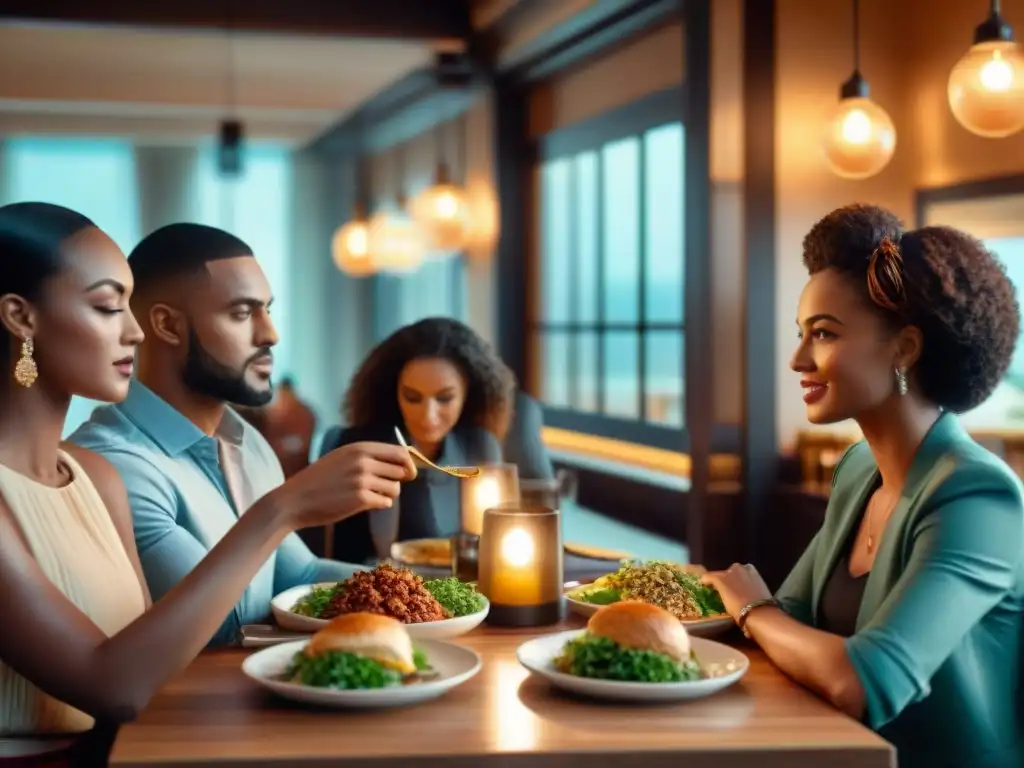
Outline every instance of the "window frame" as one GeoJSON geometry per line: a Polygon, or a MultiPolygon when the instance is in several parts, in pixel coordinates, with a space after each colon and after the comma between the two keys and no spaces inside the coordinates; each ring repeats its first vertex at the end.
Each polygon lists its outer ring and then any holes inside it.
{"type": "Polygon", "coordinates": [[[926,225],[928,208],[934,204],[953,203],[996,197],[1024,195],[1024,172],[1008,175],[970,181],[946,186],[921,188],[915,191],[915,227],[920,228],[926,225]]]}
{"type": "MultiPolygon", "coordinates": [[[[651,94],[586,120],[548,133],[536,139],[533,149],[536,165],[534,176],[532,209],[536,216],[534,255],[530,265],[534,278],[530,282],[535,291],[527,320],[525,337],[528,378],[539,392],[543,373],[540,357],[540,344],[545,332],[564,332],[570,335],[584,331],[596,333],[598,341],[598,398],[600,403],[605,389],[603,339],[608,332],[627,331],[636,333],[639,346],[637,364],[639,417],[630,419],[542,404],[547,426],[678,451],[689,452],[686,403],[688,395],[685,352],[679,362],[683,385],[683,427],[675,427],[644,421],[646,396],[645,343],[648,332],[677,331],[682,334],[685,351],[689,307],[686,297],[687,270],[685,265],[691,255],[684,252],[683,278],[679,286],[683,315],[680,321],[648,321],[645,316],[646,275],[648,248],[646,237],[646,158],[644,136],[648,131],[673,123],[682,124],[685,142],[687,129],[685,93],[683,86],[675,86],[651,94]],[[627,138],[639,138],[638,175],[638,225],[639,233],[638,314],[636,322],[604,321],[602,300],[598,302],[598,316],[594,322],[550,322],[543,319],[540,296],[543,267],[543,226],[540,216],[542,170],[546,163],[592,151],[598,154],[597,187],[598,206],[603,205],[601,149],[607,144],[627,138]]],[[[597,226],[597,290],[603,290],[605,228],[597,226]]],[[[686,173],[684,164],[679,170],[683,178],[685,196],[686,173]]],[[[577,257],[574,247],[570,257],[572,263],[577,257]]]]}

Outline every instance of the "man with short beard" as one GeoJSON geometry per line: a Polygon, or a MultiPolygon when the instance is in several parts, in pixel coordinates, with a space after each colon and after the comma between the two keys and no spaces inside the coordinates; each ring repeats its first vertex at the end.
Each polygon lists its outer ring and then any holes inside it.
{"type": "MultiPolygon", "coordinates": [[[[130,305],[147,337],[138,350],[137,375],[124,402],[98,408],[69,440],[106,457],[122,475],[128,494],[139,554],[153,599],[158,600],[194,568],[246,510],[285,481],[279,461],[264,438],[227,405],[262,406],[272,399],[273,348],[279,340],[269,314],[273,299],[268,281],[249,247],[237,237],[215,228],[194,224],[173,224],[155,231],[140,242],[128,258],[135,283],[130,305]]],[[[266,619],[272,596],[296,585],[346,579],[358,566],[316,558],[297,535],[292,533],[267,561],[210,644],[236,643],[241,625],[266,619]]],[[[366,456],[353,452],[353,461],[366,466],[366,456]]]]}

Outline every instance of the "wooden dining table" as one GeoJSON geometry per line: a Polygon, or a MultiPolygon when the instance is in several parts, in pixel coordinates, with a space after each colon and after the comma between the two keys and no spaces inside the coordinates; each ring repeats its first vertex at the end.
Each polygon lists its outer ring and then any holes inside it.
{"type": "Polygon", "coordinates": [[[190,768],[343,766],[347,768],[457,768],[485,765],[489,768],[734,768],[893,768],[896,764],[894,748],[860,723],[840,713],[781,674],[737,632],[720,639],[741,649],[752,661],[748,673],[732,687],[706,698],[677,704],[625,705],[569,697],[523,668],[516,659],[517,645],[540,634],[582,626],[581,620],[570,619],[557,626],[523,631],[482,627],[452,641],[473,649],[482,657],[482,669],[475,677],[436,700],[409,707],[373,710],[330,710],[294,704],[268,693],[241,672],[241,662],[250,651],[237,649],[206,652],[159,692],[138,720],[122,727],[111,750],[110,765],[125,768],[184,766],[190,768]]]}

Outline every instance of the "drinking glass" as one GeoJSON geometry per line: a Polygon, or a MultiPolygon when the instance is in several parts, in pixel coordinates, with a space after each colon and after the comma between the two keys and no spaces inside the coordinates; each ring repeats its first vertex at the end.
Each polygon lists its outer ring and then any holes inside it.
{"type": "Polygon", "coordinates": [[[377,560],[388,560],[391,556],[391,549],[398,536],[400,513],[400,502],[397,498],[390,508],[366,512],[369,516],[369,529],[377,560]]]}

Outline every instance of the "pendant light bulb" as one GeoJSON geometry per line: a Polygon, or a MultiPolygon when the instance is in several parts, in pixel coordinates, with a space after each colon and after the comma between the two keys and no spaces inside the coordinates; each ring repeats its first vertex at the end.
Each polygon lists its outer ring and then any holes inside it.
{"type": "Polygon", "coordinates": [[[420,230],[415,221],[405,214],[401,202],[398,211],[382,211],[377,213],[370,219],[368,227],[368,245],[376,266],[381,272],[392,274],[408,274],[417,271],[423,262],[425,254],[425,244],[420,230]]]}
{"type": "Polygon", "coordinates": [[[825,123],[822,144],[826,159],[833,172],[840,177],[855,180],[865,179],[876,175],[888,165],[895,153],[896,145],[896,130],[891,118],[883,108],[870,99],[868,85],[856,71],[853,76],[842,86],[838,103],[825,123]]]}
{"type": "Polygon", "coordinates": [[[990,16],[975,29],[973,45],[952,69],[948,80],[947,95],[951,111],[958,122],[971,133],[987,138],[1004,138],[1019,132],[1024,126],[1024,49],[1014,39],[1012,29],[999,14],[999,1],[993,0],[990,16]]]}
{"type": "Polygon", "coordinates": [[[410,213],[421,229],[428,248],[443,252],[452,252],[461,249],[465,244],[469,222],[468,207],[466,196],[462,188],[452,182],[446,166],[442,163],[438,168],[434,183],[414,198],[410,207],[410,213]]]}
{"type": "Polygon", "coordinates": [[[332,258],[338,269],[352,277],[364,277],[373,274],[376,270],[376,265],[369,248],[369,226],[365,219],[358,217],[339,228],[332,239],[332,258]]]}

